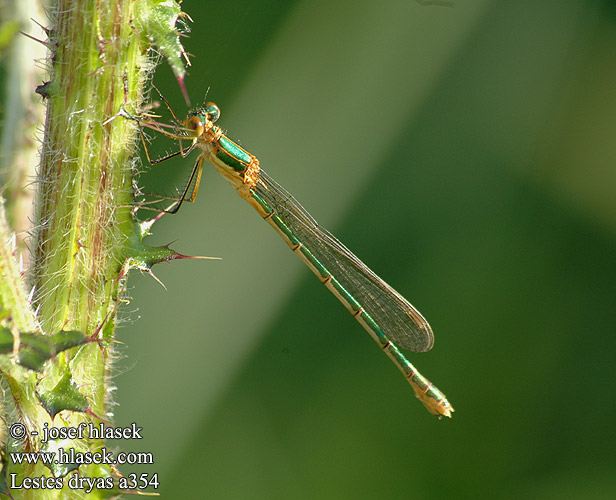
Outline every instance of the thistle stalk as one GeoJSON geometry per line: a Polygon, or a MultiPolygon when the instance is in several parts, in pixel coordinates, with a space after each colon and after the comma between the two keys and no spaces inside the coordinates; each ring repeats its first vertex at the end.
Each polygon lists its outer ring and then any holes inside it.
{"type": "Polygon", "coordinates": [[[11,236],[0,209],[0,237],[4,243],[0,250],[1,284],[0,372],[9,391],[3,419],[9,426],[16,421],[25,427],[23,438],[1,434],[3,472],[0,478],[0,493],[9,491],[14,499],[104,498],[121,493],[120,474],[112,465],[38,464],[17,464],[10,460],[10,451],[56,451],[61,447],[91,454],[104,448],[104,439],[87,435],[82,439],[44,440],[43,428],[111,423],[110,376],[116,315],[121,300],[128,268],[138,264],[144,269],[159,261],[179,257],[165,246],[154,253],[140,243],[150,225],[134,221],[133,182],[137,128],[135,122],[120,115],[122,109],[137,114],[142,106],[144,89],[154,65],[148,51],[154,44],[169,61],[182,85],[182,50],[174,24],[181,14],[175,1],[145,0],[61,0],[51,7],[47,46],[51,53],[50,81],[36,89],[48,104],[39,172],[36,181],[36,212],[31,245],[32,259],[28,285],[33,291],[31,301],[10,247],[11,236]],[[75,469],[80,476],[98,479],[97,486],[89,491],[69,486],[69,479],[75,469]],[[38,476],[56,480],[51,487],[23,487],[38,476]]]}

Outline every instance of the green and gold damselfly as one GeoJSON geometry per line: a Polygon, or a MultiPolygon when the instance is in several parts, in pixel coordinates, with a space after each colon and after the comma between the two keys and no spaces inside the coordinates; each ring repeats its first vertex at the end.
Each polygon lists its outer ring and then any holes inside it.
{"type": "Polygon", "coordinates": [[[198,191],[203,165],[207,159],[237,191],[273,228],[319,279],[342,303],[401,371],[412,387],[416,396],[433,415],[450,417],[454,410],[442,392],[418,372],[400,351],[400,347],[415,352],[425,352],[432,348],[434,341],[432,329],[422,315],[405,299],[379,277],[327,230],[318,225],[314,218],[291,195],[260,168],[258,159],[227,137],[215,123],[220,118],[220,109],[210,101],[191,111],[183,121],[179,119],[165,98],[157,92],[173,116],[175,124],[167,124],[156,121],[152,116],[127,117],[134,119],[143,127],[154,130],[179,143],[179,150],[158,159],[151,159],[143,132],[141,135],[148,161],[154,165],[177,155],[185,157],[197,148],[200,152],[185,188],[175,203],[164,212],[176,213],[184,201],[193,201],[198,191]]]}

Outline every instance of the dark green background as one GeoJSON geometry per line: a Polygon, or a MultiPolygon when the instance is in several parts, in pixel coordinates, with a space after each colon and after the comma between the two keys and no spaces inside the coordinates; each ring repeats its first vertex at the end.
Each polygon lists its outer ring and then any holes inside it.
{"type": "MultiPolygon", "coordinates": [[[[530,1],[456,0],[453,7],[423,6],[412,0],[215,1],[184,0],[183,9],[195,19],[185,45],[193,63],[185,83],[194,102],[205,94],[222,108],[221,127],[261,160],[261,166],[299,199],[314,216],[424,313],[435,331],[436,346],[429,354],[409,355],[411,361],[446,393],[456,410],[452,420],[437,421],[416,401],[407,383],[358,324],[214,170],[208,166],[197,202],[156,225],[150,244],[169,243],[183,253],[223,257],[223,261],[182,261],[154,269],[167,291],[149,277],[131,276],[131,302],[122,312],[127,321],[119,333],[123,358],[117,377],[117,425],[142,425],[144,440],[122,443],[125,449],[154,452],[156,465],[134,467],[135,472],[159,472],[162,498],[251,499],[480,499],[612,499],[616,488],[615,287],[616,197],[616,12],[611,2],[562,0],[530,1]]],[[[165,63],[154,80],[182,115],[187,107],[165,63]]],[[[154,174],[171,186],[193,159],[157,166],[154,174]]]]}

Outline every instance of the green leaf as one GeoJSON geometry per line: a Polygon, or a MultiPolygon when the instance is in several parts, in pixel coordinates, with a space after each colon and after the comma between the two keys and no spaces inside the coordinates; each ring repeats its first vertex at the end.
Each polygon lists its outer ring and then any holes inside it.
{"type": "Polygon", "coordinates": [[[41,334],[24,333],[20,335],[20,343],[17,361],[21,365],[32,370],[41,371],[43,364],[55,354],[50,341],[41,334]]]}
{"type": "MultiPolygon", "coordinates": [[[[84,333],[76,331],[61,331],[53,335],[48,336],[38,333],[32,333],[24,332],[19,335],[19,350],[17,360],[19,364],[29,369],[37,371],[41,370],[45,362],[54,357],[59,353],[69,348],[82,345],[90,340],[84,333]]],[[[7,354],[12,352],[14,348],[14,337],[10,330],[4,328],[0,328],[0,354],[7,354]]]]}
{"type": "Polygon", "coordinates": [[[44,408],[53,419],[60,411],[67,410],[85,412],[88,408],[88,402],[85,396],[80,393],[72,378],[71,372],[67,369],[57,385],[50,390],[42,389],[37,389],[37,395],[44,408]]]}
{"type": "Polygon", "coordinates": [[[137,29],[166,59],[177,79],[187,103],[189,102],[184,85],[184,77],[186,73],[184,62],[190,65],[187,55],[180,41],[179,32],[176,27],[178,19],[187,18],[191,20],[189,16],[181,11],[180,4],[172,0],[142,0],[135,3],[135,14],[134,23],[137,29]]]}
{"type": "Polygon", "coordinates": [[[81,345],[82,345],[90,340],[84,333],[77,331],[60,331],[53,335],[48,337],[54,347],[55,353],[61,352],[67,349],[81,345]]]}
{"type": "Polygon", "coordinates": [[[160,215],[146,221],[135,223],[133,227],[133,233],[126,243],[124,251],[125,264],[124,265],[124,273],[133,268],[148,272],[156,279],[152,272],[152,266],[159,263],[180,259],[215,259],[217,258],[186,256],[179,253],[172,249],[168,245],[157,247],[151,247],[143,244],[143,238],[150,234],[149,230],[156,221],[160,219],[160,215]]]}

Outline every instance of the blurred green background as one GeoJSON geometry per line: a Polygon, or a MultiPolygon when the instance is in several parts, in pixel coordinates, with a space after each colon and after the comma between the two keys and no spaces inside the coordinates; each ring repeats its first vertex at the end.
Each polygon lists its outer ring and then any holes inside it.
{"type": "MultiPolygon", "coordinates": [[[[184,46],[193,58],[185,85],[196,104],[205,93],[222,108],[221,127],[261,160],[261,166],[299,199],[310,212],[425,315],[435,331],[436,346],[429,354],[409,355],[410,360],[447,395],[457,411],[451,420],[438,420],[426,412],[396,369],[349,314],[212,168],[207,166],[198,200],[157,224],[149,244],[169,243],[182,253],[223,257],[223,261],[182,261],[154,269],[168,290],[147,276],[132,275],[129,305],[124,308],[117,386],[116,425],[139,424],[145,439],[122,444],[125,450],[152,451],[157,463],[132,469],[137,472],[159,472],[161,498],[261,499],[502,498],[612,499],[616,488],[616,392],[614,370],[616,347],[616,9],[613,2],[572,0],[518,1],[456,0],[453,7],[423,6],[412,0],[184,1],[183,8],[194,20],[184,46]]],[[[154,80],[181,115],[186,107],[168,67],[162,63],[154,80]]],[[[156,166],[156,179],[171,186],[178,182],[194,159],[156,166]]]]}

